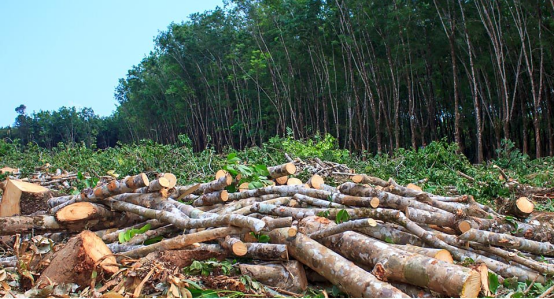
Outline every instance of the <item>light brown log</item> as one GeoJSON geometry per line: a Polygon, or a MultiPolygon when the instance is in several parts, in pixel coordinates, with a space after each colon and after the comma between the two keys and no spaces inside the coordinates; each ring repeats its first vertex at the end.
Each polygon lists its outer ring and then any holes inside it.
{"type": "Polygon", "coordinates": [[[118,213],[109,210],[105,207],[101,205],[88,202],[78,202],[65,207],[57,212],[55,216],[58,221],[63,223],[66,222],[72,223],[81,221],[85,221],[99,219],[112,219],[118,216],[118,213]]]}
{"type": "Polygon", "coordinates": [[[49,189],[43,187],[37,184],[28,183],[17,180],[7,179],[0,204],[0,217],[34,213],[38,210],[47,210],[47,198],[50,193],[49,189]]]}
{"type": "Polygon", "coordinates": [[[166,188],[170,188],[170,189],[175,187],[177,183],[177,178],[174,174],[170,173],[162,173],[157,177],[162,177],[168,180],[169,184],[170,185],[166,188]]]}
{"type": "Polygon", "coordinates": [[[270,178],[275,179],[281,177],[290,175],[294,175],[296,172],[296,166],[292,163],[286,163],[286,164],[274,166],[272,167],[268,167],[269,175],[270,178]]]}
{"type": "Polygon", "coordinates": [[[98,230],[116,226],[126,226],[131,225],[136,218],[122,217],[118,216],[113,219],[99,219],[83,221],[72,223],[61,223],[56,220],[55,216],[45,215],[39,216],[22,216],[0,217],[0,235],[5,235],[24,234],[33,232],[36,233],[64,231],[75,232],[79,232],[85,229],[91,229],[98,230]]]}
{"type": "Polygon", "coordinates": [[[320,176],[316,174],[315,174],[306,182],[309,186],[315,189],[323,189],[322,186],[324,183],[324,179],[320,176]]]}
{"type": "Polygon", "coordinates": [[[315,206],[325,208],[346,208],[346,206],[333,202],[326,200],[315,198],[301,194],[296,194],[293,196],[293,200],[294,199],[305,204],[306,205],[315,206]]]}
{"type": "Polygon", "coordinates": [[[221,191],[217,191],[210,193],[204,194],[199,197],[193,202],[193,206],[197,207],[202,206],[212,206],[216,204],[223,203],[227,202],[228,198],[228,191],[226,190],[219,190],[221,191]]]}
{"type": "Polygon", "coordinates": [[[458,237],[461,239],[467,241],[474,241],[486,245],[493,245],[506,248],[517,249],[521,251],[526,251],[537,255],[554,256],[554,245],[549,242],[539,242],[518,237],[506,234],[485,231],[473,229],[470,229],[458,237]]]}
{"type": "Polygon", "coordinates": [[[165,188],[169,188],[170,184],[169,180],[164,177],[161,177],[157,179],[150,182],[147,189],[148,191],[146,192],[153,192],[158,191],[165,188]]]}
{"type": "Polygon", "coordinates": [[[240,184],[238,188],[239,192],[242,192],[250,190],[249,187],[249,183],[247,182],[243,182],[245,183],[240,184]]]}
{"type": "Polygon", "coordinates": [[[289,261],[278,264],[251,265],[245,264],[240,264],[239,267],[242,275],[247,275],[264,284],[281,289],[287,290],[287,291],[300,293],[307,289],[307,279],[304,270],[303,265],[297,261],[289,261]]]}
{"type": "Polygon", "coordinates": [[[389,284],[379,280],[374,276],[343,257],[304,235],[299,233],[295,238],[287,238],[282,235],[282,238],[271,238],[272,243],[286,244],[290,255],[305,265],[309,267],[338,287],[344,292],[353,297],[364,298],[372,297],[391,298],[409,298],[408,296],[389,284]]]}
{"type": "Polygon", "coordinates": [[[286,185],[288,180],[288,176],[281,176],[283,177],[279,177],[274,179],[277,184],[280,185],[286,185]]]}
{"type": "Polygon", "coordinates": [[[510,265],[506,263],[494,259],[476,252],[470,249],[458,249],[461,248],[468,248],[465,241],[460,240],[455,236],[450,235],[437,231],[431,231],[434,237],[452,246],[455,249],[449,248],[445,248],[452,253],[455,259],[459,261],[463,261],[469,258],[478,263],[485,263],[491,271],[503,277],[507,278],[516,277],[521,282],[537,280],[535,281],[543,283],[546,279],[537,272],[514,265],[510,265]]]}
{"type": "Polygon", "coordinates": [[[8,167],[3,167],[1,168],[0,169],[0,174],[10,173],[13,174],[17,174],[19,173],[19,169],[8,167]]]}
{"type": "Polygon", "coordinates": [[[410,183],[407,186],[406,184],[406,188],[409,189],[420,192],[423,192],[421,187],[418,186],[414,184],[410,183]]]}
{"type": "Polygon", "coordinates": [[[417,246],[409,245],[395,245],[394,247],[402,250],[423,255],[452,264],[454,261],[452,255],[448,251],[444,249],[430,248],[426,248],[417,246]]]}
{"type": "Polygon", "coordinates": [[[239,239],[230,236],[226,236],[225,239],[220,241],[220,245],[225,249],[229,251],[234,255],[239,257],[242,256],[246,255],[246,254],[248,250],[246,245],[239,239]]]}
{"type": "MultiPolygon", "coordinates": [[[[289,204],[291,199],[290,197],[278,197],[276,198],[270,199],[259,203],[269,204],[279,206],[285,206],[289,204]]],[[[231,213],[234,214],[247,215],[251,213],[252,213],[252,205],[250,205],[234,211],[231,213]]],[[[252,204],[256,204],[258,202],[256,202],[252,204]]]]}
{"type": "Polygon", "coordinates": [[[170,194],[170,197],[175,199],[177,200],[181,200],[185,197],[191,194],[192,194],[200,188],[201,184],[200,183],[196,183],[194,184],[183,186],[176,186],[170,194]]]}
{"type": "Polygon", "coordinates": [[[371,237],[378,239],[387,243],[405,245],[410,244],[408,245],[422,246],[424,245],[423,241],[418,237],[410,233],[405,232],[398,229],[387,223],[377,223],[378,224],[374,227],[359,228],[356,231],[371,237]]]}
{"type": "Polygon", "coordinates": [[[384,209],[379,208],[377,209],[357,209],[365,212],[365,217],[370,217],[384,221],[391,222],[395,222],[403,226],[406,230],[415,235],[432,247],[437,248],[442,248],[448,250],[457,261],[466,261],[468,258],[478,262],[484,262],[488,266],[490,270],[504,277],[517,277],[521,281],[537,279],[541,279],[536,272],[526,270],[521,268],[508,265],[470,251],[458,248],[448,243],[442,237],[438,238],[436,234],[446,237],[452,237],[457,240],[455,237],[438,232],[434,233],[427,231],[406,217],[403,213],[396,210],[384,209]]]}
{"type": "Polygon", "coordinates": [[[197,195],[211,193],[217,191],[223,190],[224,189],[232,183],[232,176],[228,174],[227,175],[220,178],[211,182],[205,183],[200,184],[199,188],[195,191],[192,193],[197,195]]]}
{"type": "Polygon", "coordinates": [[[366,219],[362,219],[344,222],[335,226],[328,227],[324,229],[308,234],[309,237],[316,240],[347,231],[349,231],[366,228],[367,227],[373,227],[377,226],[377,222],[370,218],[366,219]]]}
{"type": "Polygon", "coordinates": [[[271,230],[277,228],[289,227],[292,225],[293,219],[292,217],[282,217],[274,218],[266,216],[260,219],[266,223],[266,228],[267,230],[271,230]]]}
{"type": "MultiPolygon", "coordinates": [[[[232,212],[245,207],[250,206],[255,202],[260,202],[272,199],[278,198],[280,196],[277,194],[269,194],[267,195],[263,195],[259,197],[254,197],[243,199],[237,201],[231,202],[227,202],[227,204],[220,210],[216,212],[220,214],[232,213],[232,212]]],[[[226,196],[229,197],[229,194],[226,196]]]]}
{"type": "Polygon", "coordinates": [[[289,186],[300,185],[300,186],[305,184],[299,179],[297,178],[289,178],[287,182],[288,187],[289,186]]]}
{"type": "Polygon", "coordinates": [[[526,218],[530,216],[530,215],[534,210],[534,204],[526,197],[521,197],[515,200],[511,200],[507,207],[506,212],[511,215],[521,218],[526,218]]]}
{"type": "Polygon", "coordinates": [[[383,187],[387,187],[390,183],[386,181],[379,178],[368,176],[364,174],[363,174],[352,175],[351,179],[354,183],[361,184],[370,184],[383,187]]]}
{"type": "Polygon", "coordinates": [[[419,287],[404,283],[392,282],[391,281],[391,285],[397,288],[409,296],[413,298],[437,298],[434,294],[427,290],[419,287]]]}
{"type": "Polygon", "coordinates": [[[328,191],[326,192],[336,193],[338,192],[337,188],[326,184],[321,184],[321,190],[328,191]]]}
{"type": "Polygon", "coordinates": [[[487,246],[474,242],[470,242],[469,244],[472,248],[476,249],[493,254],[502,258],[507,261],[512,261],[521,265],[539,272],[539,273],[549,275],[554,275],[554,265],[550,263],[544,262],[540,262],[520,256],[518,253],[511,252],[495,247],[487,246]]]}
{"type": "MultiPolygon", "coordinates": [[[[480,275],[476,271],[460,266],[451,264],[421,255],[400,250],[381,242],[354,232],[345,232],[321,239],[321,243],[350,259],[373,268],[372,272],[376,277],[386,280],[402,282],[428,288],[436,292],[455,297],[467,297],[472,298],[477,297],[481,288],[480,275]]],[[[325,218],[319,217],[308,217],[299,222],[299,230],[303,233],[314,233],[337,225],[325,218]]]]}
{"type": "Polygon", "coordinates": [[[235,227],[227,227],[223,228],[217,228],[189,234],[178,236],[174,238],[163,240],[157,243],[145,246],[123,253],[126,256],[134,258],[145,256],[151,252],[169,250],[173,250],[182,249],[193,244],[218,239],[230,235],[241,234],[242,229],[235,227]]]}
{"type": "Polygon", "coordinates": [[[91,281],[93,272],[97,272],[100,277],[113,274],[119,270],[115,258],[109,249],[100,238],[90,231],[83,231],[83,232],[69,240],[67,244],[59,251],[55,253],[50,265],[46,268],[38,280],[36,284],[43,287],[52,283],[58,284],[67,283],[75,283],[82,288],[89,286],[91,281]]]}
{"type": "Polygon", "coordinates": [[[147,176],[143,173],[137,175],[128,177],[124,179],[124,182],[126,186],[127,187],[134,190],[143,187],[149,186],[149,181],[147,176]]]}
{"type": "MultiPolygon", "coordinates": [[[[265,222],[258,219],[253,218],[240,215],[230,214],[224,215],[212,214],[216,216],[199,219],[184,218],[172,211],[168,211],[151,209],[125,202],[115,201],[110,201],[106,203],[113,209],[133,213],[151,219],[155,219],[172,224],[181,229],[201,228],[210,227],[218,227],[230,224],[241,227],[246,227],[256,232],[261,231],[265,226],[265,222]]],[[[213,213],[205,213],[209,215],[213,213]]]]}
{"type": "Polygon", "coordinates": [[[289,257],[286,245],[280,244],[253,243],[245,243],[247,250],[247,254],[243,257],[259,260],[266,260],[275,261],[279,260],[284,261],[288,261],[289,257]]]}

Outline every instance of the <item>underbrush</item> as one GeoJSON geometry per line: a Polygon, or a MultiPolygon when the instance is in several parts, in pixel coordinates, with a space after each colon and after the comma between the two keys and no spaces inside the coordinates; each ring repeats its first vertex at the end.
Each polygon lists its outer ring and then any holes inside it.
{"type": "Polygon", "coordinates": [[[236,153],[239,159],[249,164],[275,165],[286,162],[285,154],[303,159],[315,158],[345,164],[357,172],[386,179],[393,178],[400,184],[415,183],[423,187],[426,191],[439,194],[454,190],[461,194],[473,195],[478,201],[486,203],[498,197],[508,197],[512,196],[495,165],[503,169],[508,177],[521,183],[539,187],[554,187],[554,161],[552,157],[533,160],[519,152],[510,141],[504,141],[502,149],[497,152],[497,158],[480,165],[474,165],[462,154],[458,153],[457,145],[443,141],[433,142],[426,147],[417,149],[399,149],[390,155],[355,154],[339,148],[336,139],[329,135],[305,140],[295,140],[290,137],[273,137],[262,147],[254,147],[238,152],[230,148],[220,155],[210,148],[200,152],[193,152],[186,136],[181,136],[179,145],[163,145],[145,139],[137,144],[119,144],[115,147],[102,150],[88,148],[81,144],[67,145],[61,143],[51,150],[41,148],[34,144],[23,146],[15,142],[0,141],[0,166],[20,167],[23,177],[35,171],[35,167],[49,163],[51,169],[62,169],[73,172],[87,173],[93,176],[100,176],[112,171],[124,176],[144,172],[171,172],[178,176],[180,184],[203,181],[212,178],[217,170],[223,168],[227,162],[226,158],[229,153],[236,153]]]}

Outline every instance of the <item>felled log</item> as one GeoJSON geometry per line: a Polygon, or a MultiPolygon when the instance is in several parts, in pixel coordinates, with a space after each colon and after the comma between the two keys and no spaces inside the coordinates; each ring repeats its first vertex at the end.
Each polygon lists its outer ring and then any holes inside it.
{"type": "Polygon", "coordinates": [[[296,172],[296,166],[292,163],[286,163],[286,164],[274,166],[272,167],[268,167],[269,175],[270,178],[275,179],[277,178],[295,174],[296,172]]]}
{"type": "Polygon", "coordinates": [[[192,193],[198,195],[210,193],[217,191],[223,190],[224,189],[232,183],[232,176],[228,174],[227,175],[220,178],[211,182],[205,183],[200,184],[200,185],[197,190],[196,190],[192,193]]]}
{"type": "Polygon", "coordinates": [[[26,215],[41,210],[47,210],[47,200],[50,195],[50,190],[39,185],[10,179],[7,179],[0,204],[0,217],[18,215],[26,215]]]}
{"type": "Polygon", "coordinates": [[[301,194],[295,194],[292,198],[302,203],[304,203],[308,205],[320,207],[335,208],[344,208],[347,206],[333,202],[321,199],[315,198],[301,194]]]}
{"type": "Polygon", "coordinates": [[[287,176],[283,176],[281,177],[276,178],[273,180],[277,183],[275,184],[282,185],[286,185],[289,177],[287,176]]]}
{"type": "Polygon", "coordinates": [[[304,270],[303,265],[297,261],[290,261],[277,264],[251,265],[247,264],[240,264],[239,267],[242,275],[247,275],[264,284],[281,289],[293,292],[304,292],[307,288],[307,279],[304,270]]]}
{"type": "Polygon", "coordinates": [[[216,204],[223,203],[227,202],[228,198],[228,191],[226,190],[219,190],[221,191],[217,191],[210,193],[204,194],[199,197],[193,202],[193,206],[197,207],[202,206],[212,206],[216,204]]]}
{"type": "Polygon", "coordinates": [[[316,240],[340,233],[350,230],[362,229],[368,227],[373,227],[377,226],[377,222],[370,218],[368,219],[362,219],[344,222],[340,224],[328,227],[325,229],[319,230],[308,234],[309,237],[316,240]]]}
{"type": "Polygon", "coordinates": [[[410,245],[395,245],[394,247],[402,250],[423,255],[452,264],[454,261],[452,255],[446,249],[428,248],[410,245]]]}
{"type": "Polygon", "coordinates": [[[192,194],[200,188],[201,184],[200,183],[196,183],[194,184],[183,186],[177,186],[171,190],[173,190],[169,195],[169,197],[179,200],[181,200],[185,197],[191,194],[192,194]]]}
{"type": "Polygon", "coordinates": [[[219,242],[222,247],[230,252],[234,255],[240,257],[246,255],[246,254],[248,250],[246,245],[239,239],[230,236],[226,236],[225,239],[224,239],[219,242]]]}
{"type": "Polygon", "coordinates": [[[101,278],[104,274],[111,275],[119,270],[115,258],[109,249],[100,238],[96,236],[93,232],[85,230],[78,235],[70,239],[68,242],[60,251],[56,252],[50,264],[41,275],[36,284],[43,287],[52,283],[58,284],[67,283],[74,283],[78,285],[82,288],[89,286],[91,281],[93,272],[96,272],[101,278]]]}
{"type": "MultiPolygon", "coordinates": [[[[259,197],[254,197],[243,199],[229,203],[225,203],[227,204],[220,210],[216,213],[221,214],[231,213],[236,210],[249,206],[250,206],[255,202],[260,202],[272,199],[278,198],[280,196],[276,194],[266,194],[268,195],[263,195],[259,197]]],[[[228,193],[227,196],[227,200],[229,196],[229,194],[228,193]]]]}
{"type": "MultiPolygon", "coordinates": [[[[481,288],[480,274],[468,268],[443,262],[420,254],[411,254],[355,232],[345,232],[321,239],[322,244],[348,258],[355,261],[374,268],[372,272],[376,277],[386,281],[395,281],[407,283],[427,288],[445,295],[456,297],[477,297],[481,288]]],[[[300,220],[299,227],[301,232],[310,234],[336,225],[325,218],[319,217],[311,217],[300,220]]]]}
{"type": "Polygon", "coordinates": [[[535,254],[549,256],[554,256],[554,245],[549,242],[539,242],[517,237],[511,235],[471,229],[459,236],[460,239],[467,241],[474,241],[486,245],[492,245],[525,251],[535,254]]]}
{"type": "Polygon", "coordinates": [[[459,261],[463,261],[469,258],[478,263],[485,263],[489,270],[503,277],[507,278],[516,277],[520,282],[531,281],[544,282],[546,279],[537,272],[514,265],[511,265],[476,252],[467,247],[464,241],[454,236],[437,231],[432,231],[433,236],[454,247],[448,249],[453,255],[456,254],[455,258],[459,261]],[[466,249],[460,249],[462,248],[468,248],[466,249]]]}
{"type": "Polygon", "coordinates": [[[506,214],[515,216],[523,219],[529,217],[534,210],[534,204],[526,197],[520,197],[514,200],[509,200],[508,204],[501,208],[501,212],[506,214]]]}
{"type": "Polygon", "coordinates": [[[322,189],[322,185],[324,184],[324,179],[320,176],[316,174],[312,176],[306,183],[307,184],[312,188],[317,189],[322,189]]]}
{"type": "Polygon", "coordinates": [[[374,227],[357,228],[356,231],[379,240],[389,243],[393,244],[423,246],[424,242],[418,237],[410,233],[405,232],[398,229],[394,227],[388,223],[376,223],[378,224],[374,227]]]}
{"type": "Polygon", "coordinates": [[[166,187],[171,189],[175,187],[177,183],[177,178],[174,174],[170,173],[161,173],[157,176],[158,178],[162,177],[168,180],[169,184],[170,185],[166,187]]]}
{"type": "Polygon", "coordinates": [[[182,249],[193,244],[218,239],[230,235],[241,234],[242,229],[234,227],[227,227],[223,228],[217,228],[189,234],[182,235],[153,244],[145,246],[123,253],[124,255],[133,258],[143,257],[152,252],[159,251],[182,249]]]}
{"type": "Polygon", "coordinates": [[[132,237],[129,241],[125,242],[125,244],[132,245],[136,245],[143,244],[144,242],[148,240],[159,236],[163,236],[167,234],[170,234],[179,230],[172,225],[167,225],[157,228],[152,228],[149,230],[141,234],[138,234],[132,237]]]}
{"type": "Polygon", "coordinates": [[[79,232],[85,229],[98,230],[114,227],[127,226],[133,223],[129,218],[123,217],[117,217],[113,219],[99,219],[80,221],[73,223],[61,223],[56,220],[55,216],[45,215],[41,215],[39,216],[22,216],[0,217],[0,235],[7,235],[24,234],[33,232],[38,233],[64,231],[75,232],[79,232]]]}
{"type": "Polygon", "coordinates": [[[303,234],[298,233],[294,238],[287,239],[284,234],[280,235],[285,238],[271,238],[272,243],[286,244],[289,250],[289,254],[327,279],[344,292],[354,297],[406,298],[410,298],[408,296],[389,284],[381,281],[374,276],[343,257],[315,241],[303,234]]]}
{"type": "Polygon", "coordinates": [[[122,215],[115,212],[109,210],[105,207],[101,205],[88,202],[78,202],[65,207],[61,209],[55,214],[56,218],[59,222],[66,223],[73,223],[83,221],[93,220],[98,219],[113,219],[117,217],[121,217],[122,215]]]}
{"type": "Polygon", "coordinates": [[[304,186],[303,182],[300,179],[296,178],[289,178],[287,181],[287,185],[290,186],[304,186]]]}

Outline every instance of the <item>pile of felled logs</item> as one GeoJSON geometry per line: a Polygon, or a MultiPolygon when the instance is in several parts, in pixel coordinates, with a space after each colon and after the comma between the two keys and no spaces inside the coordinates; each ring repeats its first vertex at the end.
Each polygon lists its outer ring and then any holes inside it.
{"type": "MultiPolygon", "coordinates": [[[[549,263],[554,255],[553,226],[545,216],[533,217],[533,204],[525,198],[514,199],[501,214],[467,196],[444,197],[425,192],[415,185],[401,186],[391,179],[387,181],[366,175],[350,175],[351,181],[336,187],[327,185],[322,177],[316,174],[305,183],[293,177],[297,170],[293,163],[268,168],[275,185],[250,190],[245,185],[240,192],[230,193],[225,189],[238,181],[225,171],[219,171],[214,181],[183,186],[176,186],[177,178],[171,174],[159,174],[153,181],[143,174],[103,183],[78,195],[57,197],[48,200],[49,211],[45,215],[0,217],[0,235],[43,234],[52,240],[70,239],[66,245],[48,257],[49,264],[35,282],[39,286],[72,282],[82,287],[90,286],[93,272],[106,277],[118,272],[121,259],[151,257],[173,261],[170,257],[184,251],[203,251],[203,257],[243,257],[252,261],[240,265],[240,271],[263,283],[289,292],[300,293],[305,290],[309,281],[328,281],[352,297],[475,297],[480,294],[490,296],[488,280],[491,271],[501,279],[514,278],[520,281],[543,282],[554,273],[554,266],[549,263]],[[120,243],[121,233],[147,225],[150,229],[120,243]],[[160,236],[165,237],[162,241],[145,246],[145,241],[160,236]],[[264,238],[270,243],[260,243],[264,238]]],[[[0,259],[5,266],[14,265],[14,258],[0,259]]]]}

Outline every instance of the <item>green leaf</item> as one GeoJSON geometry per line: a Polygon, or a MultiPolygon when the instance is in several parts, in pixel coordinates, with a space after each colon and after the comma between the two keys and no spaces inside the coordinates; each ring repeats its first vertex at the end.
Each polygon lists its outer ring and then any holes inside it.
{"type": "Polygon", "coordinates": [[[119,243],[121,243],[121,244],[126,242],[125,235],[126,232],[120,232],[118,235],[119,243]]]}
{"type": "Polygon", "coordinates": [[[145,245],[149,245],[160,242],[162,239],[163,241],[163,236],[159,236],[152,238],[145,241],[144,244],[145,245]]]}
{"type": "Polygon", "coordinates": [[[493,294],[496,294],[496,292],[499,286],[500,285],[499,280],[497,275],[491,272],[488,273],[489,283],[489,288],[493,294]]]}
{"type": "Polygon", "coordinates": [[[151,224],[149,223],[147,223],[147,224],[138,230],[137,234],[142,234],[149,230],[151,228],[151,224]]]}
{"type": "Polygon", "coordinates": [[[258,189],[264,187],[263,183],[262,183],[258,181],[253,181],[255,182],[250,182],[249,184],[249,188],[250,190],[254,189],[258,189]]]}
{"type": "Polygon", "coordinates": [[[386,243],[394,244],[394,242],[392,238],[390,237],[386,237],[385,240],[386,243]]]}
{"type": "Polygon", "coordinates": [[[347,222],[346,221],[350,220],[350,217],[348,213],[345,209],[341,209],[337,214],[335,221],[338,225],[339,224],[343,222],[347,222]]]}
{"type": "Polygon", "coordinates": [[[260,164],[256,164],[258,165],[254,165],[254,167],[258,175],[265,176],[269,176],[269,172],[266,165],[260,164]]]}
{"type": "Polygon", "coordinates": [[[98,274],[97,271],[93,271],[91,275],[91,279],[95,279],[96,278],[98,274]]]}
{"type": "Polygon", "coordinates": [[[513,293],[510,297],[511,298],[523,298],[526,296],[522,293],[524,292],[517,292],[513,293]]]}
{"type": "Polygon", "coordinates": [[[268,235],[262,234],[258,237],[258,242],[263,243],[269,243],[270,241],[270,237],[268,235]]]}

